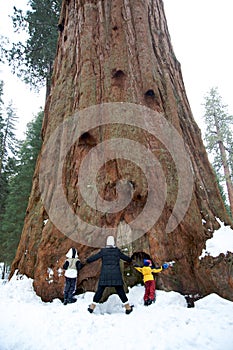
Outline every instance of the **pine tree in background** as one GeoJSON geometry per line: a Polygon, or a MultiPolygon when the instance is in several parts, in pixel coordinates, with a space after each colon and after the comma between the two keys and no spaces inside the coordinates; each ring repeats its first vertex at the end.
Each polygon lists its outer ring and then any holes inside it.
{"type": "Polygon", "coordinates": [[[5,196],[6,198],[7,188],[7,180],[5,175],[2,171],[3,161],[3,149],[2,149],[4,134],[4,121],[3,116],[4,110],[4,105],[2,97],[3,97],[3,81],[0,81],[0,223],[2,220],[2,216],[4,212],[4,206],[5,208],[4,202],[5,196]]]}
{"type": "MultiPolygon", "coordinates": [[[[9,192],[9,179],[14,175],[16,167],[16,161],[15,156],[17,149],[18,144],[15,135],[15,124],[17,119],[11,102],[5,109],[3,98],[3,83],[1,80],[0,85],[0,224],[0,252],[2,253],[4,250],[3,243],[4,243],[2,230],[3,224],[3,218],[5,213],[6,207],[6,202],[9,192]]],[[[2,270],[2,278],[4,278],[7,268],[7,264],[3,258],[4,264],[2,270]]]]}
{"type": "Polygon", "coordinates": [[[229,158],[230,162],[231,174],[231,179],[233,183],[233,144],[231,144],[231,146],[229,150],[229,158]]]}
{"type": "MultiPolygon", "coordinates": [[[[2,106],[3,102],[3,98],[2,100],[3,94],[3,81],[0,81],[0,106],[2,106]]],[[[0,116],[1,114],[1,107],[0,109],[0,116]]]]}
{"type": "Polygon", "coordinates": [[[214,171],[216,176],[216,181],[218,185],[219,190],[227,211],[229,215],[229,216],[233,216],[231,214],[230,207],[228,203],[226,192],[225,190],[224,192],[224,188],[220,182],[219,176],[218,175],[215,171],[214,169],[214,171]]]}
{"type": "Polygon", "coordinates": [[[17,142],[15,134],[17,118],[15,111],[13,107],[12,102],[10,102],[5,111],[5,116],[2,117],[1,128],[0,150],[0,176],[4,168],[5,164],[7,161],[8,157],[13,156],[15,155],[17,147],[17,142]]]}
{"type": "Polygon", "coordinates": [[[3,148],[4,130],[4,125],[5,125],[3,117],[4,111],[3,93],[3,81],[0,81],[0,180],[1,178],[2,167],[3,159],[3,148]]]}
{"type": "Polygon", "coordinates": [[[14,158],[17,151],[18,144],[15,135],[15,126],[17,119],[15,112],[11,103],[5,108],[3,100],[3,83],[1,80],[0,85],[0,220],[4,212],[5,205],[5,201],[8,193],[8,178],[14,171],[15,158],[14,158]]]}
{"type": "Polygon", "coordinates": [[[21,10],[14,7],[14,15],[12,16],[13,24],[15,32],[25,32],[28,36],[26,42],[20,41],[16,43],[12,43],[11,49],[3,48],[2,50],[8,62],[13,68],[13,72],[17,72],[17,75],[27,83],[36,88],[39,88],[46,83],[46,97],[49,93],[50,89],[50,81],[53,63],[55,55],[58,35],[58,22],[61,5],[62,0],[29,0],[28,4],[31,8],[25,13],[21,10]]]}
{"type": "Polygon", "coordinates": [[[218,178],[221,184],[224,182],[225,186],[226,186],[230,207],[231,216],[233,217],[233,184],[232,180],[233,160],[232,152],[233,148],[233,139],[232,135],[233,131],[233,116],[228,114],[227,110],[227,106],[222,103],[222,99],[218,92],[218,88],[211,88],[210,92],[205,98],[205,114],[204,116],[207,128],[205,134],[205,140],[207,145],[207,149],[213,157],[213,166],[216,172],[218,178]]]}
{"type": "Polygon", "coordinates": [[[20,148],[17,157],[16,171],[12,175],[9,180],[9,193],[6,200],[5,209],[0,230],[0,242],[1,250],[0,261],[4,261],[8,265],[11,263],[16,251],[21,234],[26,210],[31,189],[33,175],[37,157],[41,147],[41,139],[40,135],[43,116],[43,112],[39,112],[35,119],[27,125],[26,137],[25,141],[21,142],[20,148]]]}

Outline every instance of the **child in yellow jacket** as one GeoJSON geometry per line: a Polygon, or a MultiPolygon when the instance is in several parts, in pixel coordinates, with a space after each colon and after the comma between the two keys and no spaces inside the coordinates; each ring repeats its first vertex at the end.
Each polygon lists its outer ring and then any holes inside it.
{"type": "Polygon", "coordinates": [[[167,264],[163,264],[161,267],[157,268],[152,268],[152,264],[151,260],[147,259],[144,259],[144,266],[142,267],[133,266],[138,271],[143,274],[143,281],[145,286],[144,301],[144,305],[147,306],[152,304],[152,302],[155,302],[155,296],[156,284],[152,273],[159,273],[163,270],[168,268],[170,266],[167,264]]]}

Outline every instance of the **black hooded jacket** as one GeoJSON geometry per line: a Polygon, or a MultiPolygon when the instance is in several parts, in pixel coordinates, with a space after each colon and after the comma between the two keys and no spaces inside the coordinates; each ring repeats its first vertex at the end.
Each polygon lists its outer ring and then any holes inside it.
{"type": "Polygon", "coordinates": [[[121,272],[120,265],[120,261],[121,259],[128,262],[131,262],[131,258],[121,252],[119,248],[115,247],[105,247],[107,248],[102,248],[99,253],[96,254],[87,259],[87,262],[90,263],[97,260],[101,258],[102,260],[102,265],[99,282],[99,285],[104,286],[116,286],[123,285],[122,273],[121,272]]]}

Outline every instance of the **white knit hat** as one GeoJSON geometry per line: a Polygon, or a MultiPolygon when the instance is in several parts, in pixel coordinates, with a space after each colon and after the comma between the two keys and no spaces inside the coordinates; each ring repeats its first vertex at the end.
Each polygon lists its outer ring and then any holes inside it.
{"type": "Polygon", "coordinates": [[[109,236],[107,237],[106,246],[115,246],[115,240],[113,236],[109,236]]]}
{"type": "Polygon", "coordinates": [[[72,258],[78,258],[78,253],[76,249],[74,248],[70,248],[66,255],[66,257],[71,259],[72,258]]]}

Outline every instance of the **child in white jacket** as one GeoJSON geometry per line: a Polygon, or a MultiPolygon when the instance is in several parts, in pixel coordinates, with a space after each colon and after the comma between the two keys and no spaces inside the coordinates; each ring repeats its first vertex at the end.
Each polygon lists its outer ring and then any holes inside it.
{"type": "Polygon", "coordinates": [[[69,303],[73,303],[77,301],[76,300],[73,296],[75,291],[77,278],[79,270],[83,267],[78,257],[78,254],[76,249],[74,248],[70,248],[66,255],[67,259],[64,264],[63,268],[65,271],[65,281],[64,296],[64,300],[63,304],[66,305],[69,303]]]}

